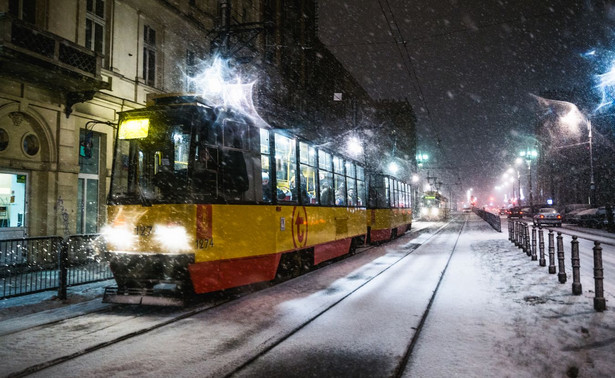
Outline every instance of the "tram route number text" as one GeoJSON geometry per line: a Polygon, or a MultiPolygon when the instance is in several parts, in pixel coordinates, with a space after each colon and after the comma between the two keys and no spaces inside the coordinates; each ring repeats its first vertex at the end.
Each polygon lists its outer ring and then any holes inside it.
{"type": "Polygon", "coordinates": [[[199,249],[205,249],[213,247],[214,245],[213,239],[196,239],[196,248],[199,249]]]}

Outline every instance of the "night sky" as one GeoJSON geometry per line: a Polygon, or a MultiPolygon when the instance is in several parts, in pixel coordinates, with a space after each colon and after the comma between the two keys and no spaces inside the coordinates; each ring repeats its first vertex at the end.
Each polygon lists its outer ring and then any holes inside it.
{"type": "Polygon", "coordinates": [[[486,201],[507,166],[511,165],[520,150],[530,143],[533,130],[543,113],[532,94],[538,95],[547,91],[573,92],[585,99],[588,113],[599,103],[598,92],[595,88],[595,75],[605,72],[605,56],[610,56],[610,43],[615,16],[603,7],[593,8],[588,1],[555,0],[547,1],[502,0],[498,1],[470,0],[463,1],[403,0],[322,0],[320,4],[319,36],[322,40],[354,75],[374,99],[409,99],[418,117],[418,149],[433,157],[422,173],[440,177],[445,184],[454,184],[458,175],[461,179],[463,194],[471,186],[482,201],[486,201]],[[595,48],[600,53],[591,59],[582,54],[595,48]]]}

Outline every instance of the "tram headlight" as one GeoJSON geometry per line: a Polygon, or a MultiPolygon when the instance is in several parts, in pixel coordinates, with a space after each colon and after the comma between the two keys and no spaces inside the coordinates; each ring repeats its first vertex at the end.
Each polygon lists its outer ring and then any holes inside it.
{"type": "Polygon", "coordinates": [[[429,209],[427,208],[422,208],[421,210],[421,214],[424,215],[428,215],[429,211],[429,209]]]}
{"type": "Polygon", "coordinates": [[[431,215],[434,216],[438,216],[439,214],[439,208],[432,208],[431,211],[431,215]]]}
{"type": "Polygon", "coordinates": [[[136,240],[136,236],[133,229],[131,229],[125,226],[115,226],[107,225],[102,228],[101,232],[107,242],[114,248],[118,250],[128,250],[132,248],[136,240]]]}
{"type": "Polygon", "coordinates": [[[153,230],[154,238],[161,246],[164,250],[171,252],[176,252],[190,250],[189,236],[185,228],[179,225],[156,225],[153,230]]]}

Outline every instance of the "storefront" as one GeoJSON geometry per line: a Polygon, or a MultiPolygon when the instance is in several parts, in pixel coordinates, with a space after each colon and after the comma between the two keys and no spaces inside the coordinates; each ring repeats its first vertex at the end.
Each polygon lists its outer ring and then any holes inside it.
{"type": "Polygon", "coordinates": [[[24,173],[0,171],[0,239],[15,238],[25,236],[26,231],[27,189],[28,175],[24,173]]]}

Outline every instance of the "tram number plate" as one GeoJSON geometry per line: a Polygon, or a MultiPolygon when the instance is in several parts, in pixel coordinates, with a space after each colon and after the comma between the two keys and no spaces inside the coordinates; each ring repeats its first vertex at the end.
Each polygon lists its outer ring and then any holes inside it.
{"type": "Polygon", "coordinates": [[[139,236],[150,236],[152,233],[153,226],[141,225],[137,225],[135,228],[135,234],[139,236]]]}
{"type": "Polygon", "coordinates": [[[214,246],[213,239],[197,239],[196,241],[196,245],[197,249],[206,249],[214,246]]]}

